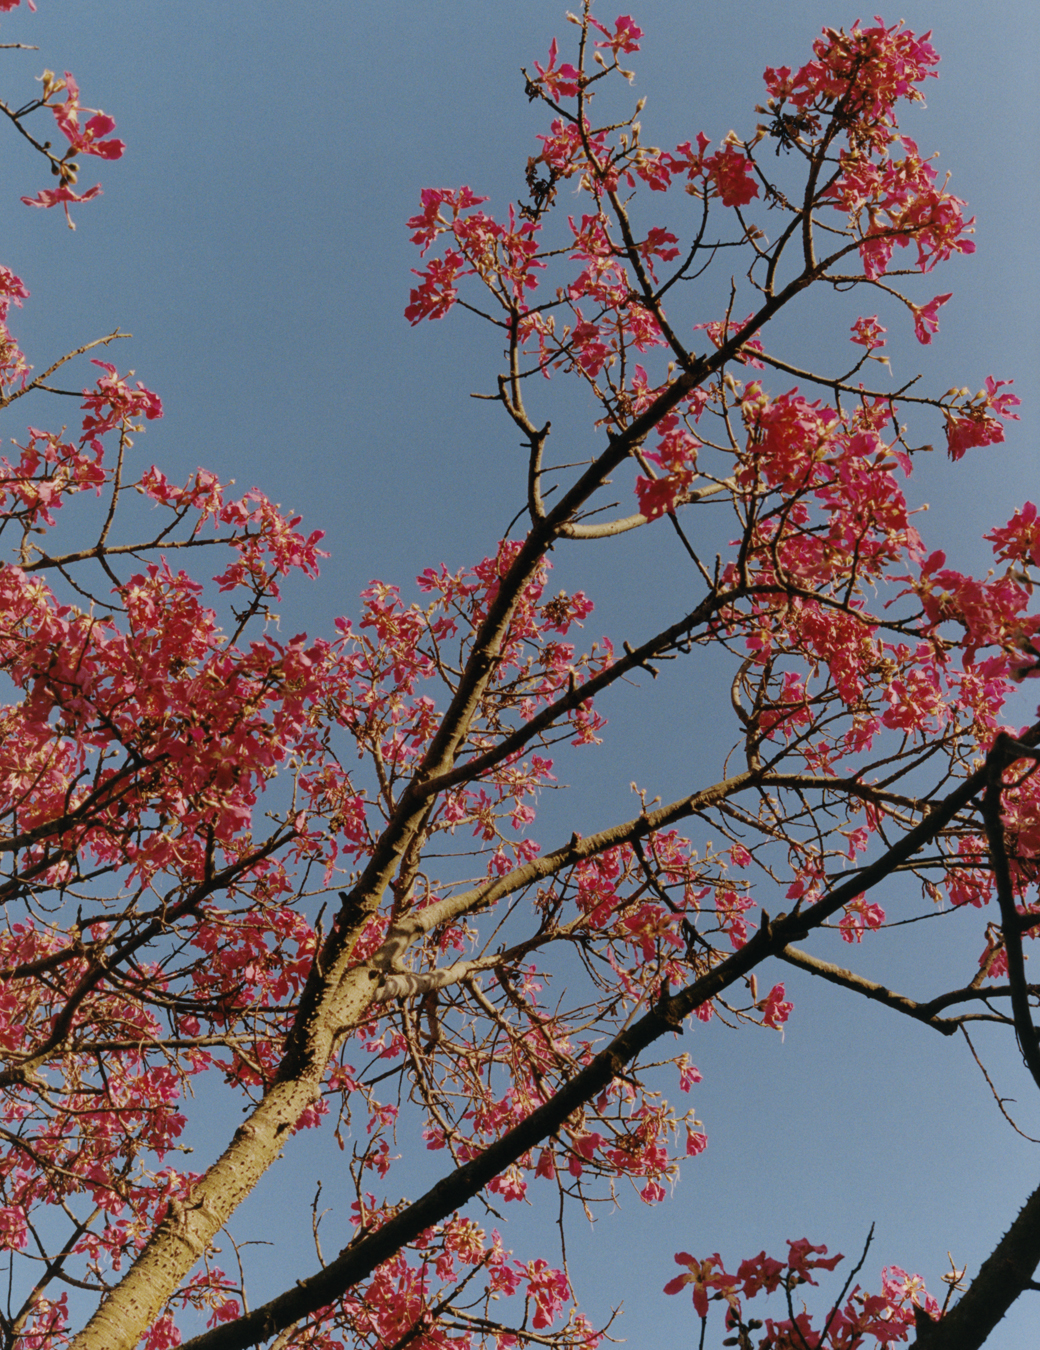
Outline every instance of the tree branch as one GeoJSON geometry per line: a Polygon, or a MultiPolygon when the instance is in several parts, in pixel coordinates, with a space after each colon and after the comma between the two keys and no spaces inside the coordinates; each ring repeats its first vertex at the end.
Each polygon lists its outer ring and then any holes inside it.
{"type": "Polygon", "coordinates": [[[960,1019],[938,1018],[930,1008],[851,971],[789,946],[777,953],[781,960],[847,989],[854,991],[936,1029],[945,1035],[952,1035],[959,1029],[960,1019]]]}
{"type": "Polygon", "coordinates": [[[1040,1260],[1040,1186],[1029,1197],[1013,1223],[981,1267],[978,1274],[957,1304],[937,1323],[919,1322],[914,1345],[922,1350],[978,1350],[1024,1290],[1033,1287],[1032,1277],[1040,1260]]]}
{"type": "MultiPolygon", "coordinates": [[[[432,1226],[448,1218],[516,1159],[559,1130],[569,1116],[601,1092],[634,1058],[661,1036],[679,1031],[686,1016],[749,973],[768,957],[778,955],[850,901],[883,880],[941,831],[987,782],[985,765],[968,778],[876,862],[802,912],[781,916],[772,922],[764,912],[762,926],[746,945],[681,991],[663,1000],[625,1030],[543,1105],[471,1161],[456,1169],[374,1233],[362,1235],[342,1250],[333,1262],[251,1313],[186,1342],[184,1350],[244,1350],[331,1303],[373,1273],[377,1267],[432,1226]]],[[[1033,746],[1040,738],[1039,722],[1024,735],[1020,743],[1033,746]]],[[[1035,1241],[1040,1251],[1040,1224],[1035,1241]]]]}

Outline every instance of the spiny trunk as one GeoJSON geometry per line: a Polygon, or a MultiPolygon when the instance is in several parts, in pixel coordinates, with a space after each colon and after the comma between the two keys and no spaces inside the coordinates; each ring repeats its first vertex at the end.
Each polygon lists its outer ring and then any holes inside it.
{"type": "Polygon", "coordinates": [[[226,1150],[194,1187],[187,1204],[172,1204],[137,1260],[73,1341],[70,1350],[133,1350],[169,1298],[208,1249],[221,1228],[253,1189],[284,1147],[303,1111],[317,1099],[326,1065],[342,1030],[359,1022],[371,1000],[374,983],[368,968],[351,971],[338,989],[331,992],[313,1012],[305,1032],[306,1063],[293,1078],[274,1082],[245,1122],[237,1130],[226,1150]]]}

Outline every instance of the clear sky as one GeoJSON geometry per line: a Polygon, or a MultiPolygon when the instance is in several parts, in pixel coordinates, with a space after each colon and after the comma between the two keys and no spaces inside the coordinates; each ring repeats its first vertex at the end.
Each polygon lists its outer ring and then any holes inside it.
{"type": "MultiPolygon", "coordinates": [[[[2,141],[4,262],[33,292],[13,326],[36,365],[117,325],[134,334],[114,358],[163,396],[166,420],[150,427],[139,451],[176,478],[201,464],[302,512],[308,528],[325,528],[330,555],[319,583],[289,588],[282,629],[325,632],[373,576],[407,584],[426,565],[472,563],[490,550],[522,502],[523,472],[514,430],[470,392],[487,390],[498,353],[493,338],[461,316],[412,330],[402,317],[415,256],[404,226],[422,187],[468,184],[499,209],[519,194],[540,115],[525,102],[519,66],[544,59],[553,34],[566,38],[565,0],[301,0],[291,5],[137,0],[39,0],[39,12],[4,18],[0,40],[38,43],[40,54],[3,52],[4,90],[19,102],[43,66],[75,72],[84,103],[112,114],[129,149],[122,163],[100,166],[105,196],[76,211],[77,231],[16,201],[50,182],[10,134],[2,141]]],[[[593,1238],[575,1213],[567,1253],[594,1322],[620,1298],[626,1314],[613,1332],[635,1346],[684,1345],[695,1330],[689,1301],[663,1297],[675,1250],[722,1254],[728,1263],[801,1236],[856,1255],[871,1221],[878,1230],[863,1282],[873,1284],[883,1261],[921,1272],[936,1292],[948,1252],[975,1269],[1038,1179],[1040,1152],[1007,1129],[962,1046],[784,975],[797,1006],[785,1038],[696,1027],[686,1045],[706,1079],[693,1100],[710,1136],[708,1152],[688,1166],[674,1199],[651,1211],[629,1198],[619,1213],[603,1213],[593,1238]]],[[[1040,11],[1023,0],[982,7],[963,0],[909,0],[883,18],[933,32],[944,62],[911,129],[978,216],[976,255],[945,267],[921,292],[953,291],[937,342],[924,349],[893,321],[888,344],[902,376],[922,369],[935,389],[1011,377],[1024,405],[1004,447],[978,452],[955,473],[936,455],[922,464],[918,493],[931,507],[921,532],[960,566],[984,568],[990,555],[980,536],[1037,493],[1038,287],[1033,235],[1040,212],[1037,93],[1040,11]]],[[[848,25],[857,15],[837,0],[632,0],[631,13],[648,34],[635,66],[645,139],[656,145],[753,129],[764,66],[802,63],[821,24],[848,25]]],[[[577,794],[536,832],[544,846],[630,813],[633,778],[666,798],[702,781],[697,756],[711,745],[712,710],[681,680],[650,710],[634,690],[607,706],[607,741],[594,763],[567,769],[577,794]]],[[[560,558],[558,580],[598,600],[593,629],[636,639],[646,608],[668,593],[670,553],[653,543],[637,583],[622,562],[560,558]]],[[[234,1229],[261,1237],[285,1216],[284,1198],[326,1177],[322,1203],[336,1204],[334,1167],[307,1137],[234,1229]]],[[[939,986],[948,956],[929,936],[891,953],[881,940],[858,967],[879,961],[918,998],[939,986]]],[[[787,354],[804,364],[825,358],[831,337],[808,308],[783,331],[787,354]]],[[[552,1251],[555,1214],[528,1209],[507,1235],[528,1257],[552,1251]]],[[[991,1064],[1029,1131],[1040,1136],[1040,1112],[1010,1054],[991,1064]]],[[[1005,1350],[1033,1350],[1036,1313],[1022,1305],[993,1340],[1005,1350]]],[[[252,1290],[255,1303],[279,1290],[289,1270],[283,1254],[252,1290]]],[[[942,940],[979,950],[981,921],[969,915],[964,933],[944,928],[942,940]]],[[[196,1136],[198,1166],[220,1142],[211,1118],[196,1136]]],[[[568,434],[581,435],[580,408],[560,415],[568,434]]],[[[298,1275],[311,1269],[312,1251],[301,1245],[298,1275]]]]}

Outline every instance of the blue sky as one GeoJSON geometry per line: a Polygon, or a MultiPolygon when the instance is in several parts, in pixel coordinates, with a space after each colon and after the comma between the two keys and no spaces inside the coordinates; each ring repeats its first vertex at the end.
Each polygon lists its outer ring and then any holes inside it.
{"type": "MultiPolygon", "coordinates": [[[[469,393],[489,389],[498,344],[462,316],[410,330],[402,316],[416,254],[403,227],[423,187],[468,184],[499,209],[518,194],[540,116],[524,99],[519,66],[544,59],[551,36],[567,37],[562,2],[488,0],[174,5],[151,0],[39,0],[39,13],[4,18],[0,40],[38,43],[40,54],[3,52],[4,88],[19,102],[43,66],[76,73],[85,103],[109,111],[129,149],[122,163],[100,166],[105,196],[76,212],[77,228],[19,205],[16,196],[51,184],[11,135],[2,142],[6,263],[33,292],[13,326],[36,365],[117,325],[134,335],[113,358],[162,395],[167,412],[138,448],[174,478],[202,465],[302,512],[308,527],[326,529],[329,556],[320,582],[287,590],[282,630],[325,632],[373,576],[406,584],[426,565],[471,563],[490,551],[522,501],[523,475],[514,430],[469,393]]],[[[689,1302],[661,1295],[676,1249],[722,1253],[728,1262],[801,1236],[856,1255],[872,1220],[879,1226],[865,1282],[887,1261],[920,1271],[936,1289],[948,1252],[976,1268],[1036,1181],[1038,1151],[1008,1131],[962,1046],[789,978],[797,1009],[784,1039],[696,1028],[685,1045],[706,1077],[694,1100],[712,1142],[687,1169],[674,1199],[651,1211],[631,1199],[590,1233],[575,1214],[567,1252],[594,1321],[619,1297],[627,1310],[614,1332],[636,1346],[682,1343],[694,1330],[689,1302]]],[[[901,376],[922,369],[934,389],[1011,377],[1024,405],[1004,447],[977,452],[954,472],[938,455],[922,463],[917,490],[930,507],[921,531],[963,568],[989,565],[981,534],[1037,493],[1038,287],[1032,235],[1039,215],[1037,91],[1040,13],[1018,0],[991,7],[992,21],[962,0],[920,0],[900,8],[913,29],[931,29],[943,62],[912,132],[978,216],[976,255],[945,268],[921,292],[954,291],[935,344],[920,348],[896,319],[888,343],[901,376]]],[[[801,63],[822,23],[849,24],[857,14],[835,2],[633,0],[632,14],[648,35],[635,66],[645,138],[658,145],[753,128],[764,66],[801,63]]],[[[630,813],[632,779],[665,796],[688,790],[714,745],[698,690],[675,678],[652,707],[634,691],[603,709],[611,722],[601,754],[566,770],[575,791],[538,832],[588,830],[630,813]]],[[[583,584],[599,603],[592,629],[635,640],[647,609],[668,598],[673,555],[655,535],[638,555],[560,557],[558,580],[572,590],[583,584]]],[[[947,962],[981,947],[981,920],[858,952],[863,973],[883,969],[919,997],[941,986],[947,962]]],[[[240,1225],[262,1235],[293,1193],[327,1169],[316,1140],[304,1139],[240,1225]]],[[[782,332],[789,355],[824,360],[833,338],[806,307],[782,332]]],[[[1040,1111],[1007,1050],[990,1063],[1037,1135],[1040,1111]]],[[[509,1228],[532,1256],[551,1244],[555,1214],[531,1209],[509,1228]]],[[[1021,1306],[995,1339],[1006,1350],[1035,1345],[1034,1319],[1021,1306]]],[[[275,1293],[294,1258],[280,1255],[253,1290],[256,1302],[275,1293]]],[[[214,1115],[198,1133],[196,1165],[219,1143],[214,1115]]],[[[582,435],[581,408],[559,414],[569,434],[582,435]]]]}

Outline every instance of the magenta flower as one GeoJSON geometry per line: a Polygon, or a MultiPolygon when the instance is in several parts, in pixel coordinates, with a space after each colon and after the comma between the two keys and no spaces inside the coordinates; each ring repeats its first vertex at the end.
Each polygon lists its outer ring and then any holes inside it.
{"type": "Polygon", "coordinates": [[[915,321],[915,334],[919,343],[926,344],[931,342],[932,335],[938,331],[938,320],[937,313],[940,306],[944,304],[952,297],[952,292],[935,297],[925,305],[920,307],[911,304],[910,308],[913,312],[915,321]]]}

